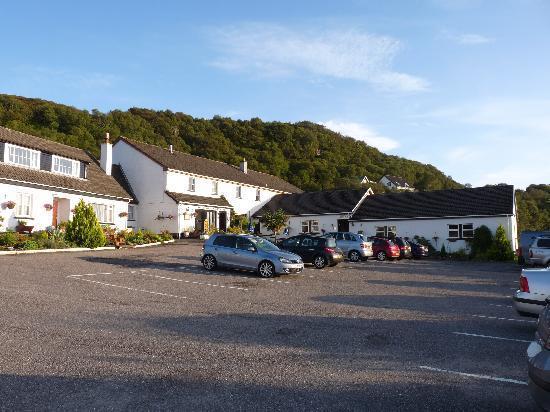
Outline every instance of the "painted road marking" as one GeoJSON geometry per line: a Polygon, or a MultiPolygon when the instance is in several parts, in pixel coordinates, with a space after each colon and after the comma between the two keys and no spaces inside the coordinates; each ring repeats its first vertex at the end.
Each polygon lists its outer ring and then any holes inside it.
{"type": "Polygon", "coordinates": [[[467,373],[437,368],[426,366],[419,366],[421,369],[438,372],[454,374],[466,377],[470,377],[474,378],[490,380],[501,382],[512,383],[522,385],[527,385],[527,382],[508,378],[494,377],[493,376],[467,373]]]}
{"type": "Polygon", "coordinates": [[[469,333],[459,332],[452,332],[453,334],[467,336],[485,338],[500,340],[511,341],[525,343],[530,343],[533,342],[529,340],[515,339],[511,338],[499,337],[485,335],[469,333]]]}
{"type": "Polygon", "coordinates": [[[491,306],[502,307],[511,308],[514,306],[510,305],[494,304],[488,304],[491,306]]]}
{"type": "MultiPolygon", "coordinates": [[[[213,284],[202,282],[197,282],[181,279],[173,278],[157,275],[148,274],[144,273],[139,273],[139,275],[144,276],[152,277],[165,280],[175,281],[185,283],[190,283],[194,284],[210,286],[215,287],[226,287],[218,284],[213,284]]],[[[234,289],[246,291],[248,291],[248,288],[234,287],[234,289]]],[[[136,272],[131,272],[134,273],[136,272]]]]}
{"type": "MultiPolygon", "coordinates": [[[[193,275],[214,276],[219,276],[235,278],[239,279],[254,280],[260,280],[269,281],[275,283],[289,284],[292,283],[288,281],[284,281],[273,279],[269,279],[251,276],[246,276],[234,275],[222,273],[212,273],[207,275],[205,269],[195,270],[191,268],[181,267],[179,268],[187,270],[196,273],[189,273],[193,275]]],[[[304,276],[306,275],[301,275],[297,274],[300,276],[304,276]]]]}
{"type": "Polygon", "coordinates": [[[85,279],[78,277],[71,277],[72,279],[88,282],[105,286],[124,289],[139,292],[169,297],[181,299],[187,299],[187,297],[158,292],[135,288],[119,285],[87,279],[85,279]]]}
{"type": "Polygon", "coordinates": [[[534,320],[514,319],[497,317],[493,316],[479,315],[471,315],[474,317],[489,319],[500,320],[513,321],[517,322],[532,323],[536,323],[536,321],[534,320]]]}

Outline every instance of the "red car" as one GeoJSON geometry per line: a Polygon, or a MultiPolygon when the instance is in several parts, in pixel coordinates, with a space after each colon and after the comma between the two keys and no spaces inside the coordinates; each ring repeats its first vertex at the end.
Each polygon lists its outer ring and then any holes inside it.
{"type": "Polygon", "coordinates": [[[399,258],[401,253],[399,246],[392,242],[391,240],[377,237],[373,237],[368,239],[372,242],[373,255],[378,261],[383,261],[389,258],[390,259],[399,258]]]}

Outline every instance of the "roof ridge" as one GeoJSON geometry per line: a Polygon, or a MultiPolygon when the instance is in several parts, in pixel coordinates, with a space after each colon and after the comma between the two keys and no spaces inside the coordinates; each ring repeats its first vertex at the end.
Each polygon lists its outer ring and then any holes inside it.
{"type": "Polygon", "coordinates": [[[8,128],[0,125],[0,128],[12,132],[18,133],[33,138],[41,139],[53,144],[73,149],[81,151],[89,155],[86,150],[78,147],[65,144],[54,140],[48,139],[44,137],[34,135],[24,132],[22,132],[18,130],[8,128]]]}

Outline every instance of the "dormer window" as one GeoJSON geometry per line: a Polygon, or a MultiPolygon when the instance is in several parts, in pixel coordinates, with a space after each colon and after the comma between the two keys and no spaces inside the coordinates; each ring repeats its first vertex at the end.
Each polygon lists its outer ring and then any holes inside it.
{"type": "Polygon", "coordinates": [[[258,189],[256,191],[256,201],[260,201],[261,199],[261,191],[262,190],[258,189]]]}
{"type": "Polygon", "coordinates": [[[212,181],[212,193],[210,194],[214,195],[218,195],[218,182],[216,181],[212,181]]]}
{"type": "Polygon", "coordinates": [[[236,186],[236,198],[241,199],[242,197],[242,187],[240,186],[236,186]]]}
{"type": "Polygon", "coordinates": [[[36,169],[40,169],[40,152],[38,151],[10,144],[6,144],[7,151],[6,160],[7,162],[12,164],[31,168],[36,169]]]}
{"type": "Polygon", "coordinates": [[[52,158],[52,172],[66,175],[76,177],[80,177],[80,162],[75,160],[65,158],[53,155],[52,158]]]}
{"type": "Polygon", "coordinates": [[[196,182],[195,177],[189,177],[189,185],[188,190],[192,192],[196,191],[195,190],[195,184],[196,182]]]}

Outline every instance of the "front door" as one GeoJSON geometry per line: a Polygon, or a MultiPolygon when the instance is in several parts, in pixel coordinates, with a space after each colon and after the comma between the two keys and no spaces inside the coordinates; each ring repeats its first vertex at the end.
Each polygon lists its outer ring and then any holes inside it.
{"type": "Polygon", "coordinates": [[[348,232],[349,230],[349,220],[347,219],[338,219],[337,224],[338,228],[338,232],[348,232]]]}
{"type": "Polygon", "coordinates": [[[219,213],[219,229],[220,231],[225,232],[227,229],[227,212],[223,211],[219,213]]]}

